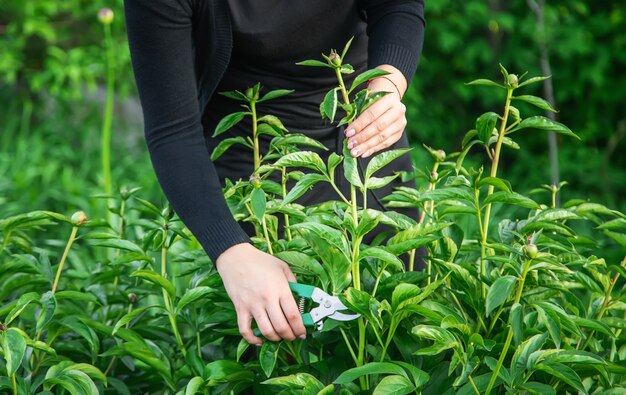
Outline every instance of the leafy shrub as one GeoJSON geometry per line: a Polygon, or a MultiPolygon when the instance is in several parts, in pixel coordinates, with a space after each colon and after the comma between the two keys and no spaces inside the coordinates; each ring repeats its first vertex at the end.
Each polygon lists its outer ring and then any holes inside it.
{"type": "MultiPolygon", "coordinates": [[[[65,390],[70,393],[250,393],[355,394],[373,390],[374,394],[571,393],[618,393],[625,383],[624,302],[623,279],[625,262],[605,262],[601,255],[603,247],[612,243],[625,244],[626,215],[598,204],[576,199],[557,208],[555,198],[540,202],[518,193],[497,172],[503,148],[518,146],[511,136],[522,131],[549,130],[575,137],[568,127],[541,117],[523,118],[511,104],[520,100],[542,108],[549,106],[541,98],[517,94],[517,90],[545,77],[522,79],[502,69],[503,83],[478,79],[470,84],[486,85],[506,95],[503,113],[485,112],[467,134],[461,152],[450,154],[428,148],[434,159],[433,167],[423,174],[429,182],[425,189],[400,187],[384,199],[389,207],[421,207],[423,215],[418,221],[398,213],[357,206],[356,194],[390,183],[394,177],[378,178],[375,173],[408,150],[389,150],[373,157],[365,171],[360,173],[344,142],[343,157],[332,152],[324,162],[314,151],[302,151],[301,146],[317,146],[316,142],[288,131],[272,115],[257,116],[255,104],[289,92],[276,91],[260,96],[260,86],[227,95],[247,103],[247,112],[226,117],[215,132],[221,134],[245,116],[254,116],[254,132],[250,140],[232,141],[216,148],[213,158],[236,142],[250,147],[255,155],[255,178],[228,182],[224,191],[236,219],[256,224],[255,245],[288,262],[302,283],[312,284],[340,297],[361,318],[344,323],[328,320],[323,329],[295,342],[266,342],[257,350],[239,337],[235,312],[218,275],[199,246],[168,207],[161,208],[139,197],[137,189],[123,190],[116,196],[107,196],[114,217],[109,221],[37,211],[0,220],[2,269],[0,276],[2,374],[0,388],[18,393],[65,390]],[[351,186],[351,195],[306,208],[293,202],[316,182],[334,183],[334,172],[341,172],[351,186]],[[429,248],[428,264],[425,272],[405,271],[398,256],[422,246],[429,248]],[[34,245],[31,235],[59,222],[72,227],[69,239],[34,245]],[[361,240],[380,222],[396,230],[386,244],[365,245],[361,240]],[[488,170],[463,167],[471,148],[481,148],[492,163],[488,170]],[[499,205],[521,207],[523,215],[492,224],[491,209],[499,205]],[[262,132],[274,136],[272,152],[260,153],[255,141],[262,132]],[[592,237],[582,236],[575,231],[576,222],[590,222],[596,229],[592,237]],[[286,238],[279,237],[276,226],[280,214],[287,225],[286,238]],[[49,258],[66,245],[57,266],[49,258]],[[275,171],[280,172],[282,184],[266,179],[275,171]],[[297,181],[291,191],[284,188],[291,177],[297,181]]],[[[375,100],[367,90],[359,91],[351,102],[341,75],[350,73],[350,66],[340,63],[348,47],[340,54],[333,52],[315,65],[335,70],[339,87],[328,92],[320,113],[331,120],[343,109],[345,123],[375,100]]],[[[371,71],[354,79],[362,82],[379,72],[371,71]]],[[[559,187],[548,186],[546,190],[553,197],[559,187]]]]}

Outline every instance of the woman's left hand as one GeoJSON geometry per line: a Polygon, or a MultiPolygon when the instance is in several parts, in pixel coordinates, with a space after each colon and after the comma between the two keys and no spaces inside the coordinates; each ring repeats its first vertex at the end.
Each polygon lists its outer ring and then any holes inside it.
{"type": "Polygon", "coordinates": [[[390,146],[400,140],[407,122],[405,114],[407,108],[401,101],[401,96],[406,89],[406,80],[400,71],[389,65],[381,65],[376,68],[391,72],[383,78],[379,76],[371,81],[368,88],[374,92],[381,91],[391,92],[378,100],[359,116],[345,129],[349,148],[353,157],[367,157],[390,146]]]}

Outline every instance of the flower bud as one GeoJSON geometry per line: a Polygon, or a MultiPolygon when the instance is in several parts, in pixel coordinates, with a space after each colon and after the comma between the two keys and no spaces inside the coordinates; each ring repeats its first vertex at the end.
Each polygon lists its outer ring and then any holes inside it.
{"type": "Polygon", "coordinates": [[[517,88],[518,86],[518,79],[517,75],[513,74],[508,74],[507,79],[507,84],[510,86],[514,88],[517,88]]]}
{"type": "Polygon", "coordinates": [[[77,211],[72,215],[70,219],[72,223],[76,226],[82,225],[83,223],[87,221],[87,217],[85,213],[82,211],[77,211]]]}
{"type": "Polygon", "coordinates": [[[435,152],[435,158],[437,162],[441,162],[445,161],[446,157],[446,152],[440,149],[436,151],[435,152]]]}
{"type": "Polygon", "coordinates": [[[134,293],[129,293],[128,296],[128,300],[130,304],[132,304],[136,303],[137,299],[137,295],[134,293]]]}
{"type": "Polygon", "coordinates": [[[246,97],[251,100],[258,100],[259,96],[259,94],[257,90],[256,92],[254,88],[248,88],[245,93],[246,97]]]}
{"type": "Polygon", "coordinates": [[[3,332],[7,330],[7,326],[4,324],[0,322],[0,332],[3,332]]]}
{"type": "Polygon", "coordinates": [[[329,60],[330,59],[332,64],[336,66],[340,66],[341,64],[341,59],[337,52],[334,51],[333,50],[329,56],[329,60]]]}
{"type": "Polygon", "coordinates": [[[431,182],[433,182],[433,183],[437,181],[439,177],[438,172],[433,170],[430,174],[431,182]]]}
{"type": "Polygon", "coordinates": [[[171,206],[169,204],[162,210],[161,214],[164,219],[169,220],[173,217],[173,213],[174,213],[171,206]]]}
{"type": "Polygon", "coordinates": [[[535,259],[538,255],[538,250],[536,245],[531,243],[530,243],[523,246],[523,251],[526,257],[530,259],[535,259]]]}
{"type": "Polygon", "coordinates": [[[255,188],[256,189],[262,188],[261,187],[262,183],[260,178],[259,177],[255,175],[251,175],[249,179],[249,184],[255,188]]]}
{"type": "Polygon", "coordinates": [[[511,117],[512,121],[516,121],[520,119],[520,114],[519,110],[515,107],[514,106],[510,106],[509,109],[509,114],[511,117]]]}
{"type": "Polygon", "coordinates": [[[97,17],[101,24],[108,25],[112,23],[114,19],[114,14],[112,10],[108,8],[103,8],[98,11],[97,17]]]}

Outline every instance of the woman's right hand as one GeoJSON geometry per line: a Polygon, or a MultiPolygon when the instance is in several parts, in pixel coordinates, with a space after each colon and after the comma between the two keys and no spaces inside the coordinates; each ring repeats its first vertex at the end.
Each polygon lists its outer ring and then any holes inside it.
{"type": "Polygon", "coordinates": [[[269,340],[278,341],[282,339],[293,340],[297,337],[304,339],[306,335],[306,331],[294,297],[289,287],[288,281],[297,282],[295,277],[285,262],[256,248],[249,243],[240,243],[229,248],[220,255],[215,264],[225,286],[226,290],[236,309],[239,330],[242,336],[250,343],[258,346],[262,345],[262,339],[254,335],[250,325],[253,318],[262,334],[269,340]]]}

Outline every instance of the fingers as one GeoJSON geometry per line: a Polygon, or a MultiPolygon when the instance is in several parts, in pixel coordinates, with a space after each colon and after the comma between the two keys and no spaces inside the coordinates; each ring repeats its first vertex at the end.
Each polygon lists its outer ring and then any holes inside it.
{"type": "Polygon", "coordinates": [[[280,341],[281,338],[275,329],[271,320],[268,316],[268,312],[264,310],[260,310],[254,314],[254,318],[257,325],[264,337],[272,341],[280,341]]]}
{"type": "Polygon", "coordinates": [[[306,338],[306,329],[303,323],[302,317],[295,301],[292,295],[288,295],[281,298],[280,303],[283,313],[287,320],[294,335],[302,339],[306,338]]]}
{"type": "Polygon", "coordinates": [[[287,320],[283,311],[279,303],[274,303],[267,307],[267,313],[268,315],[274,330],[280,338],[291,341],[295,340],[296,337],[291,328],[290,324],[287,320]]]}
{"type": "Polygon", "coordinates": [[[262,339],[254,335],[254,334],[251,328],[252,315],[248,312],[243,312],[237,311],[238,328],[242,336],[248,343],[253,344],[260,346],[262,343],[262,339]]]}
{"type": "Polygon", "coordinates": [[[400,101],[391,99],[384,102],[385,96],[374,104],[354,121],[348,128],[346,135],[348,138],[348,147],[351,151],[352,156],[356,157],[360,156],[364,158],[371,155],[392,145],[400,139],[406,125],[406,119],[405,115],[406,107],[400,101]]]}

